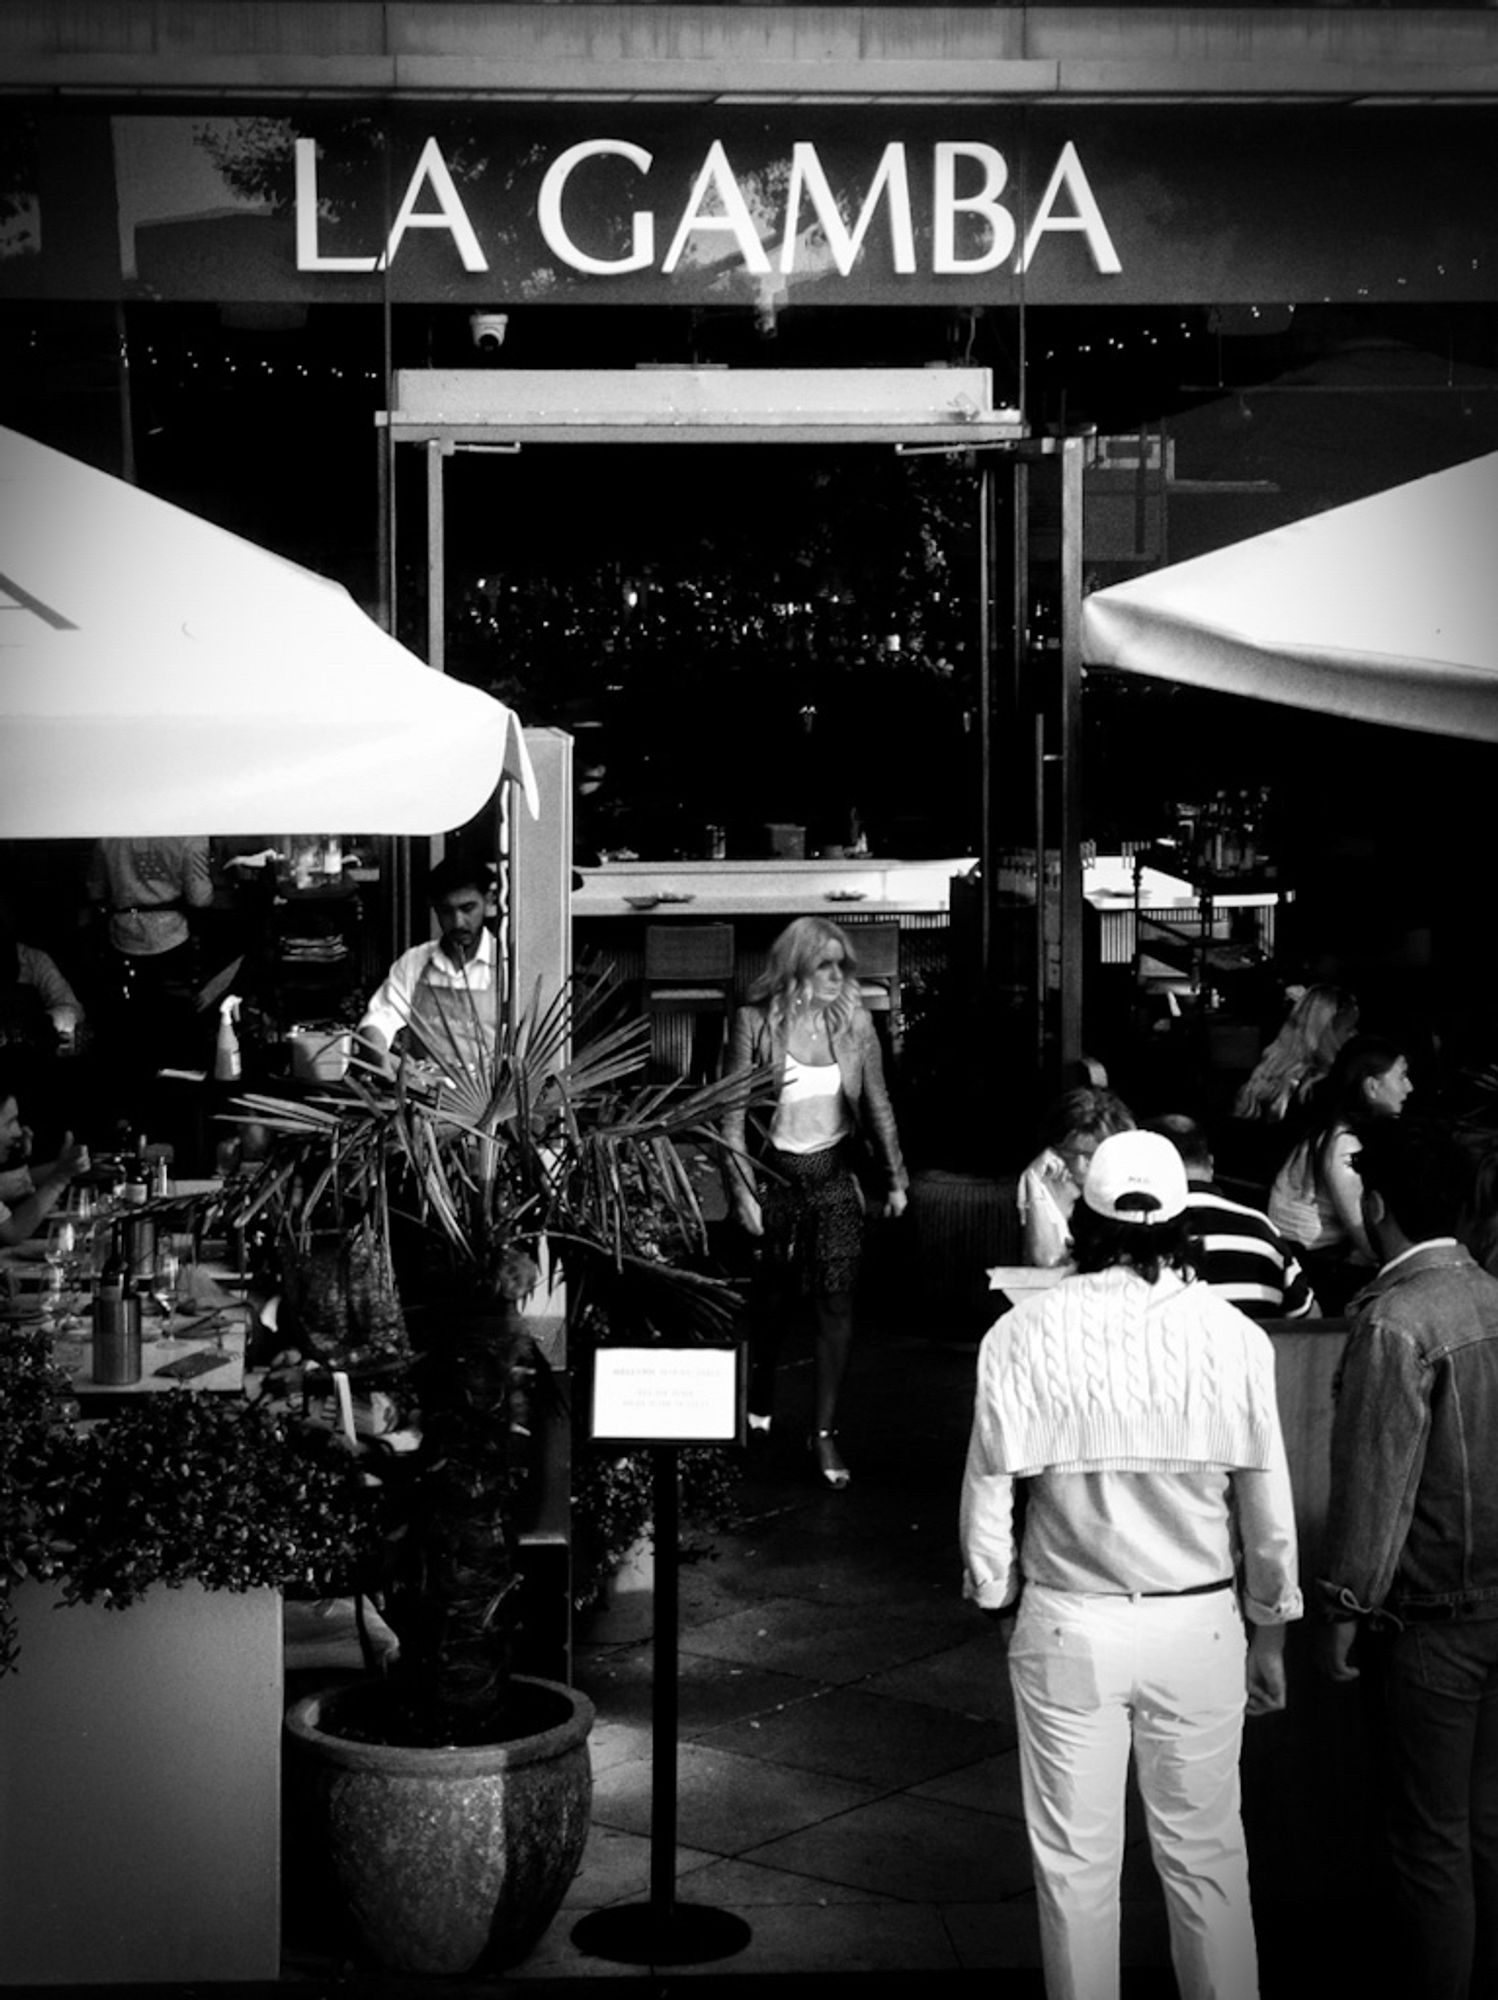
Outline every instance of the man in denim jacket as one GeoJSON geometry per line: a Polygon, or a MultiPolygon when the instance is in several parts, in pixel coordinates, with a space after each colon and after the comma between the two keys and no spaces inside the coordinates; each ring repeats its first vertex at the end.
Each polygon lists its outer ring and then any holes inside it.
{"type": "Polygon", "coordinates": [[[1406,1118],[1369,1130],[1358,1161],[1368,1233],[1382,1261],[1378,1276],[1351,1303],[1352,1327],[1339,1379],[1331,1445],[1331,1502],[1319,1594],[1326,1621],[1320,1636],[1321,1665],[1334,1681],[1358,1677],[1352,1654],[1374,1680],[1377,1758],[1383,1782],[1393,1888],[1407,1968],[1395,1991],[1429,2000],[1498,1994],[1498,1285],[1457,1241],[1456,1229],[1471,1174],[1450,1135],[1428,1121],[1406,1118]]]}

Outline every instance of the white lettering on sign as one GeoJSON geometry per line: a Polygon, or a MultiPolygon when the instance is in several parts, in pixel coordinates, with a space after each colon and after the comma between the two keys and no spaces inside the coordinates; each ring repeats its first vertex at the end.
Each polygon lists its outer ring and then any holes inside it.
{"type": "Polygon", "coordinates": [[[486,272],[489,267],[436,139],[428,138],[398,212],[379,265],[383,269],[392,263],[408,228],[445,229],[451,232],[465,270],[474,273],[486,272]],[[416,205],[428,185],[439,204],[437,211],[417,210],[416,205]]]}
{"type": "Polygon", "coordinates": [[[627,256],[615,259],[599,259],[578,248],[569,235],[562,217],[562,200],[568,178],[575,167],[592,158],[613,154],[625,158],[643,174],[649,173],[654,157],[646,150],[623,140],[594,139],[569,147],[549,167],[541,185],[537,209],[538,221],[544,240],[555,256],[575,269],[591,275],[611,276],[649,269],[654,261],[654,216],[648,211],[634,211],[631,218],[631,250],[627,256]]]}
{"type": "MultiPolygon", "coordinates": [[[[1118,274],[1121,262],[1074,144],[1065,142],[1017,252],[1019,225],[1003,199],[1010,177],[1004,154],[978,141],[942,141],[933,146],[930,270],[938,276],[973,276],[1009,266],[1017,274],[1031,270],[1047,235],[1080,235],[1099,274],[1118,274]],[[986,242],[969,254],[958,254],[956,217],[974,215],[986,226],[986,242]],[[981,170],[978,184],[958,193],[959,168],[964,162],[981,170]]],[[[791,150],[778,257],[780,275],[793,274],[798,257],[830,257],[839,275],[850,275],[881,204],[886,211],[893,271],[906,276],[917,271],[916,232],[906,148],[900,141],[886,145],[851,227],[844,216],[851,203],[835,193],[814,144],[797,140],[791,150]],[[809,204],[814,226],[801,230],[802,212],[809,204]],[[807,241],[820,230],[826,253],[807,241]]],[[[391,267],[409,229],[447,231],[465,271],[480,275],[490,267],[437,140],[428,137],[381,252],[357,256],[325,256],[320,249],[316,141],[295,141],[296,254],[299,271],[370,272],[391,267]]],[[[537,223],[544,241],[559,262],[583,274],[607,278],[647,271],[656,263],[657,217],[648,206],[631,211],[629,250],[619,256],[601,257],[579,247],[567,225],[563,207],[573,172],[590,161],[619,158],[646,180],[654,167],[653,153],[626,140],[595,137],[567,148],[547,167],[537,198],[537,223]]],[[[721,142],[714,141],[701,164],[658,269],[667,277],[684,264],[709,261],[698,249],[701,239],[726,238],[746,272],[764,278],[773,269],[765,246],[774,232],[758,223],[721,142]]]]}
{"type": "Polygon", "coordinates": [[[997,199],[1007,185],[1008,169],[1004,155],[991,146],[974,142],[939,142],[935,149],[933,207],[933,272],[938,275],[975,274],[999,268],[1012,256],[1017,233],[1013,216],[997,199]],[[954,219],[958,212],[978,213],[987,221],[991,237],[987,248],[971,258],[959,258],[956,253],[954,219]],[[955,193],[957,160],[977,160],[985,170],[981,188],[959,198],[955,193]]]}
{"type": "Polygon", "coordinates": [[[692,235],[698,232],[725,232],[736,240],[745,269],[757,275],[769,275],[770,265],[743,194],[735,178],[721,142],[713,142],[693,186],[674,237],[661,268],[664,275],[674,271],[692,235]],[[722,213],[707,211],[702,204],[714,198],[721,204],[722,213]]]}
{"type": "Polygon", "coordinates": [[[317,179],[317,145],[313,139],[297,138],[294,145],[295,170],[296,259],[298,271],[347,272],[376,270],[378,259],[374,256],[348,257],[321,256],[318,245],[319,201],[317,179]]]}
{"type": "Polygon", "coordinates": [[[1025,271],[1032,267],[1038,244],[1045,233],[1079,232],[1085,235],[1098,272],[1116,275],[1122,267],[1073,143],[1068,140],[1063,147],[1027,235],[1018,270],[1025,271]],[[1075,215],[1054,215],[1055,201],[1063,188],[1075,206],[1075,215]]]}
{"type": "Polygon", "coordinates": [[[839,274],[849,275],[881,197],[887,192],[893,268],[902,275],[916,272],[916,261],[905,148],[900,142],[887,145],[852,233],[848,232],[814,145],[804,142],[794,143],[780,264],[782,274],[793,271],[797,244],[797,232],[803,198],[808,195],[839,274]]]}
{"type": "Polygon", "coordinates": [[[320,253],[318,230],[319,208],[316,141],[300,137],[294,142],[297,270],[332,272],[369,272],[386,269],[392,264],[408,229],[442,229],[451,233],[465,270],[475,274],[487,272],[489,266],[436,139],[428,138],[409,182],[383,251],[375,256],[325,256],[320,253]],[[437,210],[418,210],[416,205],[428,187],[438,202],[437,210]]]}

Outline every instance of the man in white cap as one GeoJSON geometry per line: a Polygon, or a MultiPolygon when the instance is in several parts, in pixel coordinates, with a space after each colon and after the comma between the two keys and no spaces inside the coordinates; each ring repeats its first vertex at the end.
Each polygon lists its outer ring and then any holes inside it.
{"type": "Polygon", "coordinates": [[[1283,1627],[1302,1612],[1290,1487],[1275,1397],[1272,1348],[1264,1330],[1192,1274],[1185,1168],[1172,1142],[1157,1133],[1132,1131],[1105,1138],[1094,1155],[1072,1216],[1076,1272],[1002,1316],[983,1341],[960,1519],[966,1595],[1005,1623],[1015,1613],[1008,1650],[1049,2000],[1113,2000],[1117,1994],[1125,1781],[1131,1748],[1168,1911],[1175,1974],[1183,2000],[1257,2000],[1258,1974],[1240,1807],[1239,1760],[1244,1716],[1284,1706],[1283,1627]],[[1016,1482],[1026,1489],[1022,1535],[1016,1532],[1016,1482]]]}

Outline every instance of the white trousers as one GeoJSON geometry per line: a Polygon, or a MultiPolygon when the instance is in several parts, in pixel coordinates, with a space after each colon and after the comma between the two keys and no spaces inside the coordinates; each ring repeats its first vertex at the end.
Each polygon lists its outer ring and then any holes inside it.
{"type": "Polygon", "coordinates": [[[1234,1590],[1190,1597],[1138,1598],[1077,1595],[1026,1586],[1008,1654],[1016,1706],[1024,1802],[1036,1882],[1048,2000],[1117,2000],[1119,1989],[1120,1880],[1128,1758],[1133,1747],[1153,1859],[1165,1890],[1175,1973],[1182,2000],[1258,2000],[1257,1962],[1240,1807],[1239,1762],[1246,1691],[1246,1642],[1234,1590]]]}

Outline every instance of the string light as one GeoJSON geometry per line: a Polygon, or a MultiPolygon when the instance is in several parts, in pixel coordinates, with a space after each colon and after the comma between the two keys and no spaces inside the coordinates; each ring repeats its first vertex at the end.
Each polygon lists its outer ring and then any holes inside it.
{"type": "MultiPolygon", "coordinates": [[[[331,382],[378,385],[384,377],[378,367],[352,368],[342,363],[309,361],[305,358],[253,356],[226,349],[205,353],[189,348],[171,351],[153,342],[145,343],[134,355],[135,366],[154,375],[160,388],[196,386],[205,377],[237,378],[242,375],[257,382],[297,381],[308,386],[331,382]]],[[[29,331],[28,344],[34,349],[41,343],[38,329],[29,331]]]]}

